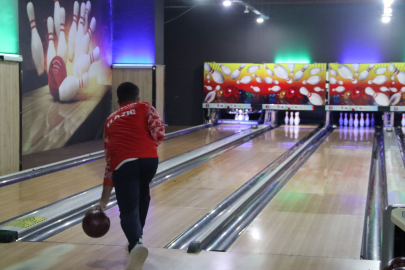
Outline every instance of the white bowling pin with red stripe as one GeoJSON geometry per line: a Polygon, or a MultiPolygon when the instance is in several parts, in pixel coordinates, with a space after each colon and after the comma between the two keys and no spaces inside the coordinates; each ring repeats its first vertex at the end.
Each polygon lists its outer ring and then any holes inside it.
{"type": "Polygon", "coordinates": [[[83,54],[88,54],[90,42],[92,36],[95,30],[96,26],[96,19],[93,17],[91,21],[90,26],[86,34],[82,39],[81,44],[79,48],[78,57],[83,54]]]}
{"type": "Polygon", "coordinates": [[[58,38],[59,38],[60,30],[60,4],[58,0],[55,0],[54,3],[54,18],[55,30],[57,37],[58,38]]]}
{"type": "Polygon", "coordinates": [[[85,17],[84,15],[85,19],[83,30],[83,34],[85,35],[88,30],[89,22],[89,14],[91,10],[91,2],[89,1],[86,2],[85,17]]]}
{"type": "Polygon", "coordinates": [[[75,41],[77,30],[78,18],[79,8],[79,4],[76,0],[74,3],[73,21],[69,32],[68,39],[68,57],[70,62],[73,62],[75,51],[75,41]]]}
{"type": "Polygon", "coordinates": [[[59,38],[58,42],[57,55],[61,57],[64,61],[66,64],[67,58],[67,46],[65,34],[65,10],[64,8],[60,8],[60,31],[59,38]]]}
{"type": "Polygon", "coordinates": [[[52,18],[53,17],[48,17],[47,21],[48,35],[48,41],[47,60],[47,70],[49,75],[49,70],[50,64],[52,60],[56,55],[56,51],[54,41],[54,22],[52,18]]]}
{"type": "Polygon", "coordinates": [[[78,55],[78,52],[80,52],[81,41],[82,41],[84,35],[83,32],[84,23],[85,7],[86,9],[85,3],[82,3],[80,9],[80,14],[78,26],[78,29],[76,33],[75,44],[75,52],[74,59],[77,59],[78,55]]]}
{"type": "Polygon", "coordinates": [[[63,81],[59,88],[59,100],[63,102],[68,102],[72,100],[76,95],[79,89],[80,89],[87,86],[89,82],[89,78],[88,73],[85,73],[81,78],[77,78],[73,76],[67,76],[63,81]]]}
{"type": "Polygon", "coordinates": [[[73,75],[77,77],[79,77],[88,72],[91,65],[93,63],[99,60],[100,56],[100,52],[99,47],[96,47],[91,54],[84,54],[78,57],[73,67],[73,75]]]}
{"type": "Polygon", "coordinates": [[[37,71],[37,73],[40,77],[44,72],[44,51],[42,42],[37,30],[36,26],[35,17],[34,7],[31,1],[27,5],[27,12],[30,23],[31,29],[31,51],[34,64],[37,71]]]}

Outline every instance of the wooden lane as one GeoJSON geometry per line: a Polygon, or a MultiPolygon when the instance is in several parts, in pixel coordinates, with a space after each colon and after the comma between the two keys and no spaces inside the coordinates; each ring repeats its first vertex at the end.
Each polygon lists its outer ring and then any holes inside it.
{"type": "MultiPolygon", "coordinates": [[[[152,189],[152,201],[143,237],[145,244],[149,247],[159,248],[164,246],[204,215],[225,198],[291,147],[297,140],[291,139],[289,135],[285,136],[284,128],[280,128],[268,132],[224,154],[178,176],[152,189]]],[[[107,235],[99,239],[91,239],[84,234],[80,224],[70,228],[63,232],[46,240],[52,242],[85,243],[99,245],[125,245],[126,239],[120,227],[118,207],[115,207],[107,211],[112,223],[111,228],[107,235]]],[[[297,138],[298,140],[311,132],[314,128],[301,128],[297,138]]]]}
{"type": "MultiPolygon", "coordinates": [[[[0,222],[7,220],[14,217],[44,206],[67,197],[96,186],[102,183],[104,172],[105,161],[103,159],[64,170],[0,188],[0,222]]],[[[158,149],[160,161],[179,155],[234,134],[242,129],[249,128],[245,126],[220,125],[215,127],[208,128],[181,136],[162,142],[158,149]]]]}
{"type": "MultiPolygon", "coordinates": [[[[188,254],[182,250],[172,250],[160,248],[149,248],[149,255],[142,269],[147,270],[222,270],[226,269],[239,270],[253,269],[258,270],[280,269],[287,270],[308,270],[317,269],[340,270],[344,269],[357,270],[379,270],[379,261],[341,259],[297,256],[225,252],[207,252],[203,251],[198,254],[188,254]]],[[[97,269],[120,270],[124,269],[126,264],[128,255],[122,246],[110,246],[79,244],[51,243],[36,242],[17,242],[10,244],[0,244],[0,252],[2,256],[0,263],[0,269],[11,270],[27,269],[34,270],[49,270],[54,269],[63,270],[68,269],[93,270],[97,269]]]]}
{"type": "Polygon", "coordinates": [[[351,141],[345,141],[336,129],[298,171],[229,249],[230,252],[247,252],[286,255],[309,256],[348,259],[359,259],[360,255],[366,198],[368,186],[373,140],[373,134],[370,130],[369,139],[361,141],[359,136],[355,142],[353,134],[351,141]]]}

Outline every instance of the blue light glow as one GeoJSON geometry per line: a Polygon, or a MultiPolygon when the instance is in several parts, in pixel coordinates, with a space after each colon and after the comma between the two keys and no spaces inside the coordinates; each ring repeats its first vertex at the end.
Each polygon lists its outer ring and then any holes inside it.
{"type": "Polygon", "coordinates": [[[340,59],[340,63],[378,63],[382,61],[381,57],[379,53],[381,51],[378,47],[376,42],[370,42],[350,40],[350,42],[343,46],[342,53],[340,59]]]}
{"type": "Polygon", "coordinates": [[[155,62],[155,1],[128,1],[114,0],[113,11],[113,36],[112,47],[113,63],[120,64],[144,64],[153,65],[155,62]]]}

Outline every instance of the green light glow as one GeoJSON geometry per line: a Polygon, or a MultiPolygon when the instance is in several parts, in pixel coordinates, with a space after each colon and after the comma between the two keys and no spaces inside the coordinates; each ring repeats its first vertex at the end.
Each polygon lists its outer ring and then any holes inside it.
{"type": "Polygon", "coordinates": [[[284,47],[283,49],[277,52],[276,53],[275,59],[275,63],[311,63],[311,59],[308,50],[296,48],[288,48],[284,47]]]}
{"type": "Polygon", "coordinates": [[[19,50],[18,23],[18,0],[1,0],[0,17],[0,52],[3,53],[18,54],[19,50]]]}

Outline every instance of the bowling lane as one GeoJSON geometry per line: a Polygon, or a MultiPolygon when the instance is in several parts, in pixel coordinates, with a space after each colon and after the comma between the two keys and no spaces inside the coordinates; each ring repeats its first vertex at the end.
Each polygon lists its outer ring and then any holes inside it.
{"type": "MultiPolygon", "coordinates": [[[[65,198],[96,186],[102,183],[104,173],[105,159],[92,162],[18,183],[0,188],[0,222],[1,222],[65,198]]],[[[159,156],[161,161],[165,160],[211,143],[232,135],[243,130],[250,128],[250,126],[226,125],[221,125],[204,129],[168,140],[162,142],[158,149],[159,156]]]]}
{"type": "Polygon", "coordinates": [[[346,134],[344,129],[334,131],[306,162],[228,250],[232,252],[244,252],[315,257],[321,257],[347,259],[359,259],[361,247],[364,217],[369,178],[373,139],[373,130],[362,128],[356,129],[346,128],[346,134]]]}
{"type": "MultiPolygon", "coordinates": [[[[151,190],[152,200],[143,238],[145,243],[149,247],[162,248],[243,184],[282,154],[299,140],[310,133],[315,127],[292,127],[285,134],[285,129],[282,127],[266,133],[205,163],[174,178],[156,187],[151,190]]],[[[112,223],[110,231],[103,238],[95,239],[87,237],[83,232],[80,224],[70,228],[61,233],[50,238],[46,241],[105,245],[125,245],[126,239],[120,227],[118,206],[107,211],[112,223]]]]}

